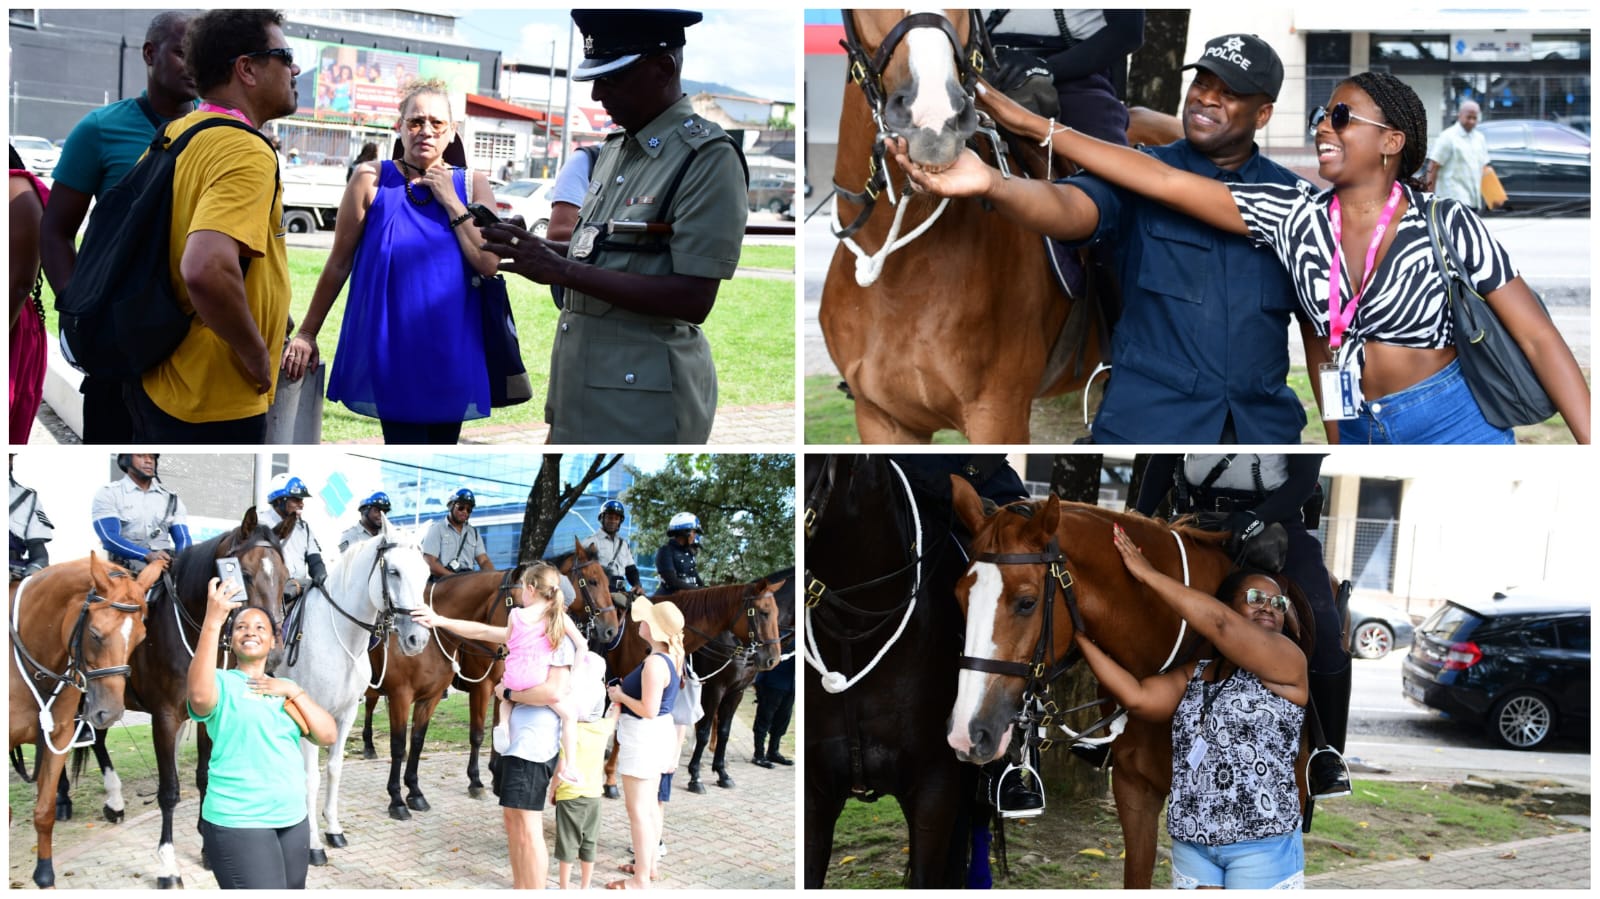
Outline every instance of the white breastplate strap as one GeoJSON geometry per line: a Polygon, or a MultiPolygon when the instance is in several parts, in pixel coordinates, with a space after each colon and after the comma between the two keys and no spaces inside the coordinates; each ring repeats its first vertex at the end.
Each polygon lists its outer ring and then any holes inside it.
{"type": "MultiPolygon", "coordinates": [[[[887,185],[884,191],[896,208],[893,222],[883,244],[876,253],[868,255],[852,237],[843,238],[842,242],[856,257],[855,276],[859,287],[871,287],[881,274],[884,265],[891,254],[921,236],[941,215],[949,203],[949,197],[943,198],[930,216],[904,237],[898,237],[908,205],[909,194],[902,194],[898,199],[894,198],[892,185],[887,185]]],[[[839,220],[837,192],[834,197],[834,213],[835,221],[839,220]]]]}
{"type": "Polygon", "coordinates": [[[841,693],[851,688],[872,670],[901,636],[915,611],[920,582],[923,542],[920,521],[915,499],[906,476],[894,460],[887,460],[899,479],[906,496],[914,526],[913,561],[913,582],[907,609],[894,633],[884,644],[868,664],[855,675],[847,679],[843,674],[830,670],[823,661],[815,640],[815,631],[811,623],[811,608],[806,608],[805,635],[805,657],[808,664],[820,673],[823,688],[830,693],[841,693]]]}

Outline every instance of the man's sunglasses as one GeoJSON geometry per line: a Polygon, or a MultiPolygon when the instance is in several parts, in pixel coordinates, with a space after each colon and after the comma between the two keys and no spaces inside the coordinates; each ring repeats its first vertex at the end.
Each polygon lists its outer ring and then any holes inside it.
{"type": "Polygon", "coordinates": [[[286,66],[291,68],[295,66],[294,57],[294,53],[292,48],[272,48],[269,49],[243,54],[244,56],[253,57],[267,56],[277,58],[283,62],[286,66]]]}
{"type": "Polygon", "coordinates": [[[1341,132],[1354,120],[1373,125],[1386,130],[1400,130],[1388,125],[1353,113],[1347,103],[1337,103],[1330,109],[1319,107],[1312,110],[1309,117],[1308,130],[1314,132],[1325,118],[1335,132],[1341,132]]]}
{"type": "Polygon", "coordinates": [[[1286,612],[1289,606],[1289,600],[1282,594],[1272,595],[1256,588],[1248,588],[1245,594],[1247,605],[1251,608],[1259,608],[1269,603],[1272,609],[1281,613],[1286,612]]]}

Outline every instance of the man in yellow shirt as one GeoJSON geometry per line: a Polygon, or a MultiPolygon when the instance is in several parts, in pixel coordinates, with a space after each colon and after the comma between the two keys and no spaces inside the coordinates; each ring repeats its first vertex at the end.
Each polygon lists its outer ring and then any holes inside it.
{"type": "MultiPolygon", "coordinates": [[[[171,241],[171,278],[181,306],[196,313],[187,336],[171,356],[128,385],[127,396],[137,441],[157,443],[259,444],[265,440],[265,416],[275,386],[276,364],[286,332],[290,294],[276,156],[260,135],[236,128],[212,128],[198,134],[178,158],[174,178],[171,241]]],[[[231,116],[255,128],[297,109],[296,77],[300,71],[282,31],[282,15],[273,11],[217,9],[193,18],[185,42],[185,56],[202,102],[195,111],[165,126],[164,133],[172,139],[206,117],[231,116]]]]}

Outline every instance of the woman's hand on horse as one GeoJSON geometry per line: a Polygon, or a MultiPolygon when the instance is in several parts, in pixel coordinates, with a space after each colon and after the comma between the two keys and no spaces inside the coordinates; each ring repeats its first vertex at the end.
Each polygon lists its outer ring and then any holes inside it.
{"type": "Polygon", "coordinates": [[[1037,141],[1043,140],[1050,125],[1048,120],[1018,104],[1003,92],[980,81],[977,85],[977,105],[991,116],[999,126],[1026,139],[1037,141]]]}
{"type": "Polygon", "coordinates": [[[438,624],[441,618],[433,609],[426,607],[422,607],[411,610],[411,617],[417,623],[425,627],[432,628],[438,624]]]}
{"type": "Polygon", "coordinates": [[[208,600],[206,616],[208,621],[212,620],[220,624],[230,613],[244,605],[244,601],[233,598],[241,593],[239,585],[231,581],[225,582],[213,576],[208,583],[208,600]]]}
{"type": "Polygon", "coordinates": [[[1159,574],[1139,548],[1119,525],[1113,524],[1113,541],[1127,568],[1134,577],[1142,582],[1148,581],[1149,576],[1159,574]]]}
{"type": "Polygon", "coordinates": [[[950,165],[938,170],[926,168],[911,160],[907,154],[907,144],[903,138],[895,137],[889,142],[895,161],[919,189],[939,197],[980,197],[988,193],[991,188],[993,170],[970,150],[964,149],[950,165]]]}
{"type": "Polygon", "coordinates": [[[306,372],[315,368],[319,359],[319,349],[315,341],[298,332],[285,346],[280,366],[283,375],[289,382],[298,382],[306,372]]]}

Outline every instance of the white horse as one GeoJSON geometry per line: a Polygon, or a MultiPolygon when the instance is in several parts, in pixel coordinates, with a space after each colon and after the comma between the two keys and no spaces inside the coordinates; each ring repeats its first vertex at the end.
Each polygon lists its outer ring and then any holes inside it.
{"type": "MultiPolygon", "coordinates": [[[[428,645],[429,631],[411,619],[409,611],[421,607],[429,570],[417,542],[394,543],[389,530],[349,547],[330,567],[327,579],[328,595],[311,589],[302,600],[303,635],[297,652],[282,673],[305,689],[315,701],[333,717],[337,725],[337,739],[329,749],[327,801],[323,807],[325,831],[310,827],[310,852],[313,865],[327,864],[324,845],[342,849],[347,845],[338,816],[338,793],[342,772],[344,746],[363,695],[374,679],[367,646],[373,636],[382,640],[387,660],[388,635],[392,630],[404,655],[416,655],[428,645]]],[[[320,784],[319,747],[311,740],[302,740],[307,786],[307,809],[314,819],[320,784]]]]}

